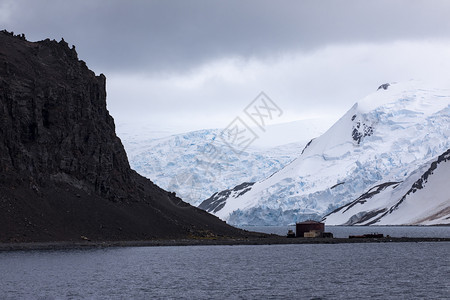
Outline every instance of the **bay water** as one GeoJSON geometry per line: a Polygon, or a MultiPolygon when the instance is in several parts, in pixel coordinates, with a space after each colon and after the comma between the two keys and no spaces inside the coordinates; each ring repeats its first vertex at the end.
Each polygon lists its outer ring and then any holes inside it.
{"type": "Polygon", "coordinates": [[[425,243],[392,243],[320,244],[237,246],[130,247],[81,250],[35,251],[20,251],[0,252],[0,299],[7,299],[369,299],[450,299],[450,242],[425,243]]]}

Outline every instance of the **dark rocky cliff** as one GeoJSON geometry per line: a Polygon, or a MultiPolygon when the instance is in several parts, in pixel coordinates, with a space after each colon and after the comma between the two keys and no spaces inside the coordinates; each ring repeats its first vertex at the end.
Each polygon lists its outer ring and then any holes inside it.
{"type": "Polygon", "coordinates": [[[41,42],[33,43],[2,33],[0,42],[1,46],[0,53],[0,89],[1,93],[0,120],[0,169],[3,175],[12,172],[38,186],[45,185],[49,180],[75,183],[87,190],[92,190],[103,196],[114,198],[124,197],[124,187],[130,188],[131,174],[126,155],[120,141],[115,135],[114,123],[106,108],[106,79],[104,75],[97,76],[87,68],[84,62],[78,60],[76,51],[68,47],[67,43],[47,40],[41,42]],[[116,185],[122,187],[114,191],[110,190],[116,185]]]}
{"type": "Polygon", "coordinates": [[[183,202],[173,194],[166,192],[130,169],[126,154],[120,140],[115,134],[114,122],[106,107],[106,77],[102,74],[97,76],[78,58],[74,47],[70,48],[63,39],[59,42],[47,40],[36,42],[27,42],[23,36],[17,36],[2,30],[0,34],[0,241],[35,241],[76,240],[83,236],[97,240],[172,238],[203,236],[241,236],[245,233],[229,226],[212,216],[183,202]]]}

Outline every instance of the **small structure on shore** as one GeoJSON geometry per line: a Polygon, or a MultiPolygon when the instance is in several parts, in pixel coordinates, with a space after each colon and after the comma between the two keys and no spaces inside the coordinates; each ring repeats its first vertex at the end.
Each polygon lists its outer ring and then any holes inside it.
{"type": "Polygon", "coordinates": [[[375,233],[369,233],[371,234],[357,235],[349,235],[349,237],[350,239],[355,238],[384,238],[384,235],[383,234],[375,233]]]}
{"type": "Polygon", "coordinates": [[[306,220],[308,221],[301,222],[297,222],[296,225],[296,231],[294,234],[293,230],[288,230],[287,238],[291,238],[295,237],[310,238],[333,238],[333,234],[330,232],[325,232],[325,224],[317,221],[311,220],[306,220]]]}
{"type": "Polygon", "coordinates": [[[334,234],[327,232],[325,232],[325,224],[317,221],[309,220],[308,221],[300,222],[296,223],[296,237],[327,237],[332,238],[334,234]]]}
{"type": "Polygon", "coordinates": [[[287,235],[288,238],[295,238],[296,236],[293,230],[289,229],[287,235]]]}

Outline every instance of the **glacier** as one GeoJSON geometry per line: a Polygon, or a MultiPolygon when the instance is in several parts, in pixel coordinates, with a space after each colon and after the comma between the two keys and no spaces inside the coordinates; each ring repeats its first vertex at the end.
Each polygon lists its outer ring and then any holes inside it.
{"type": "Polygon", "coordinates": [[[427,225],[450,224],[450,195],[448,185],[450,174],[450,148],[446,152],[434,159],[423,164],[413,172],[402,182],[388,182],[375,186],[355,200],[337,209],[324,217],[322,221],[329,225],[427,225]]]}
{"type": "Polygon", "coordinates": [[[261,180],[285,166],[299,155],[307,142],[323,133],[330,126],[330,121],[323,119],[310,119],[298,121],[269,125],[264,133],[259,135],[258,139],[245,151],[237,154],[219,138],[223,129],[207,129],[175,134],[168,134],[164,132],[154,132],[149,129],[145,130],[136,130],[131,126],[118,125],[118,131],[128,155],[130,166],[140,174],[150,179],[162,188],[175,193],[185,201],[193,205],[197,206],[205,199],[214,193],[234,187],[244,181],[251,182],[261,180]],[[209,157],[205,153],[211,152],[211,144],[220,155],[213,161],[208,161],[209,157]]]}
{"type": "MultiPolygon", "coordinates": [[[[401,83],[393,83],[380,87],[377,91],[358,102],[325,133],[311,142],[298,157],[276,172],[253,184],[243,193],[235,191],[225,197],[223,193],[217,193],[207,199],[208,203],[216,203],[221,206],[210,205],[207,210],[233,225],[285,225],[311,218],[318,219],[344,205],[353,201],[373,187],[389,182],[403,182],[423,164],[437,157],[450,148],[450,91],[447,87],[439,88],[416,81],[401,83]]],[[[445,192],[449,194],[448,187],[444,186],[445,192]]]]}

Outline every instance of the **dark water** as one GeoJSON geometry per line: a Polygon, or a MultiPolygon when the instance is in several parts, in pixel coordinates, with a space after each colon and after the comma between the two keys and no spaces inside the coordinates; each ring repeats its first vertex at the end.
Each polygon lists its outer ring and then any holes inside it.
{"type": "Polygon", "coordinates": [[[450,242],[435,243],[408,243],[308,245],[228,246],[206,246],[119,248],[92,250],[10,252],[0,253],[0,299],[125,299],[178,298],[191,299],[424,299],[450,299],[450,242]]]}
{"type": "MultiPolygon", "coordinates": [[[[326,226],[325,230],[333,233],[334,237],[341,238],[348,238],[349,235],[359,235],[376,232],[393,237],[429,237],[450,238],[450,226],[326,226]]],[[[292,229],[295,233],[295,225],[290,226],[242,226],[241,228],[251,231],[270,233],[282,235],[287,235],[288,229],[292,229]]]]}

